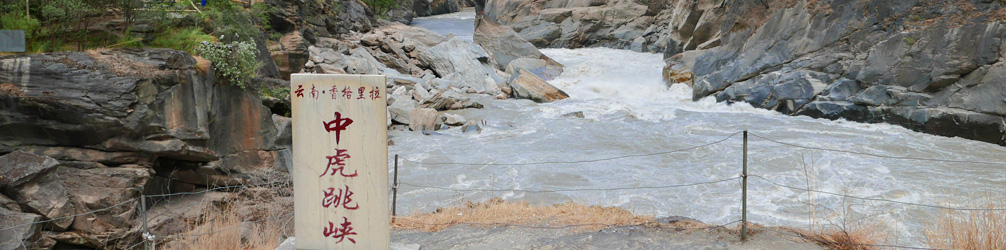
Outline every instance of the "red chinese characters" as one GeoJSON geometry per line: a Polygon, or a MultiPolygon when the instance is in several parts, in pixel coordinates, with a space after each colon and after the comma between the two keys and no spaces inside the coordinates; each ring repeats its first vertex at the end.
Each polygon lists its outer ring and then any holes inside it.
{"type": "Polygon", "coordinates": [[[296,97],[304,97],[303,91],[304,93],[303,85],[298,85],[297,89],[295,91],[296,97]]]}
{"type": "Polygon", "coordinates": [[[342,91],[343,95],[343,97],[347,99],[351,99],[352,97],[353,92],[348,88],[350,87],[344,87],[342,91]]]}
{"type": "Polygon", "coordinates": [[[319,177],[325,176],[326,174],[333,175],[337,173],[344,177],[355,177],[359,174],[355,171],[351,174],[346,174],[345,169],[346,165],[345,160],[351,156],[345,152],[349,150],[336,149],[336,155],[326,156],[328,163],[326,168],[322,174],[319,177]]]}
{"type": "Polygon", "coordinates": [[[379,99],[380,97],[380,91],[378,87],[374,87],[373,90],[370,91],[370,96],[371,100],[379,99]]]}
{"type": "Polygon", "coordinates": [[[331,89],[329,91],[331,95],[331,99],[334,100],[336,100],[340,93],[338,87],[333,85],[331,89]]]}
{"type": "Polygon", "coordinates": [[[339,240],[335,243],[340,243],[346,240],[348,240],[355,245],[356,241],[348,236],[357,235],[357,233],[352,231],[353,230],[352,223],[347,220],[349,218],[343,217],[344,221],[339,228],[335,228],[333,222],[328,222],[328,227],[323,229],[323,235],[326,237],[331,237],[339,240]]]}
{"type": "Polygon", "coordinates": [[[312,84],[312,87],[310,93],[312,98],[314,99],[318,99],[319,93],[319,92],[316,88],[316,86],[312,84]]]}
{"type": "MultiPolygon", "coordinates": [[[[324,170],[318,177],[330,187],[321,186],[321,204],[325,217],[319,221],[328,221],[328,226],[323,228],[322,234],[327,238],[335,239],[335,243],[349,242],[353,244],[357,243],[354,236],[358,235],[354,230],[348,216],[347,211],[361,210],[361,204],[353,199],[354,192],[350,190],[352,183],[349,178],[359,177],[359,173],[351,165],[350,149],[339,149],[347,146],[338,146],[341,142],[341,132],[349,130],[350,126],[354,124],[354,120],[340,112],[334,112],[333,119],[322,119],[324,134],[335,133],[336,148],[334,154],[325,156],[327,163],[324,170]],[[337,224],[327,218],[331,217],[343,217],[343,223],[337,224]],[[343,188],[336,188],[339,184],[343,188]]],[[[369,97],[372,101],[381,98],[380,87],[375,87],[368,92],[368,87],[333,86],[329,89],[323,84],[321,94],[323,100],[330,95],[332,100],[347,101],[355,101],[369,97]]],[[[296,93],[302,98],[306,94],[309,98],[318,99],[319,94],[317,87],[313,86],[307,92],[301,86],[296,93]]]]}
{"type": "Polygon", "coordinates": [[[349,206],[349,203],[352,202],[352,198],[353,192],[349,190],[349,186],[347,184],[344,189],[328,188],[323,191],[324,197],[322,201],[322,206],[328,208],[335,204],[334,208],[342,207],[348,210],[355,210],[359,208],[359,204],[355,204],[354,206],[349,206]]]}
{"type": "Polygon", "coordinates": [[[313,84],[310,89],[305,89],[304,85],[297,85],[293,97],[300,98],[304,98],[316,100],[323,99],[329,95],[331,100],[337,100],[341,98],[348,100],[366,100],[369,96],[369,100],[380,100],[382,95],[380,87],[359,87],[341,86],[332,85],[329,89],[324,86],[319,87],[313,84]]]}
{"type": "Polygon", "coordinates": [[[346,130],[348,126],[352,124],[353,120],[349,118],[342,118],[342,114],[339,112],[335,112],[334,115],[335,119],[331,121],[327,122],[323,121],[323,124],[327,132],[331,132],[335,131],[336,135],[336,144],[339,145],[341,135],[341,131],[346,130]]]}

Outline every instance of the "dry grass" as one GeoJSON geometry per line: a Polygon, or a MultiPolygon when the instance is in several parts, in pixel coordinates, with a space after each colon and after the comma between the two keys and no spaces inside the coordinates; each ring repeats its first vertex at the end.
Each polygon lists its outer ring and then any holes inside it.
{"type": "Polygon", "coordinates": [[[830,249],[839,250],[859,250],[880,249],[872,245],[882,244],[887,234],[882,231],[877,229],[877,227],[860,227],[850,231],[848,230],[835,229],[819,231],[805,231],[793,230],[805,238],[816,242],[830,249]]]}
{"type": "Polygon", "coordinates": [[[167,249],[207,249],[230,250],[271,250],[277,247],[287,235],[293,222],[292,205],[292,199],[276,199],[282,196],[288,196],[288,190],[276,190],[272,188],[250,188],[240,192],[234,200],[218,205],[208,205],[204,211],[208,211],[202,217],[189,221],[190,231],[174,237],[163,247],[167,249]]]}
{"type": "MultiPolygon", "coordinates": [[[[958,211],[946,210],[937,218],[927,225],[925,233],[929,247],[943,249],[958,249],[977,250],[1006,249],[1006,211],[998,210],[958,211]]],[[[1006,209],[1006,202],[1002,201],[995,202],[990,198],[986,198],[986,205],[982,208],[995,209],[1006,209]]]]}
{"type": "MultiPolygon", "coordinates": [[[[436,212],[427,214],[421,214],[415,213],[408,216],[395,218],[393,226],[397,229],[428,231],[438,231],[454,225],[463,224],[478,226],[520,225],[537,226],[568,226],[573,229],[580,230],[596,230],[614,226],[641,225],[652,223],[654,217],[633,215],[630,211],[615,207],[587,206],[569,202],[550,206],[533,206],[526,202],[507,202],[497,197],[484,202],[468,202],[462,206],[443,208],[438,208],[436,212]]],[[[705,225],[692,225],[697,228],[705,225]]]]}

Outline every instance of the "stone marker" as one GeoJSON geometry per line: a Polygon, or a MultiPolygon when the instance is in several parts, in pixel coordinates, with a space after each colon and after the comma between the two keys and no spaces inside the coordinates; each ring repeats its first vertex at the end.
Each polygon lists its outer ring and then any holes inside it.
{"type": "Polygon", "coordinates": [[[293,171],[297,241],[296,249],[388,249],[390,242],[390,219],[388,201],[387,126],[386,76],[310,74],[292,74],[291,79],[292,98],[293,171]]]}
{"type": "Polygon", "coordinates": [[[26,52],[26,47],[25,32],[22,30],[0,30],[0,52],[26,52]]]}

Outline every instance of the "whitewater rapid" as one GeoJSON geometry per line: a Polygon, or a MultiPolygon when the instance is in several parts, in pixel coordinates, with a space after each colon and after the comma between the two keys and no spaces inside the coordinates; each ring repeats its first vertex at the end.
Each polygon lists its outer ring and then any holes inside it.
{"type": "MultiPolygon", "coordinates": [[[[681,215],[717,225],[740,219],[740,182],[736,179],[704,185],[677,187],[665,186],[731,179],[741,175],[742,139],[738,132],[749,130],[749,175],[760,176],[749,178],[748,220],[761,224],[807,228],[812,221],[817,227],[852,226],[858,222],[873,222],[888,231],[888,242],[923,246],[925,225],[942,212],[938,209],[888,202],[852,199],[828,194],[814,194],[770,184],[761,177],[785,185],[859,197],[955,207],[976,206],[975,201],[990,197],[1001,201],[1006,195],[1006,166],[879,158],[861,155],[804,149],[770,142],[754,135],[803,146],[820,147],[889,156],[1006,163],[1006,148],[982,142],[917,133],[898,126],[790,116],[740,103],[729,105],[707,98],[692,102],[690,87],[683,85],[666,86],[661,79],[662,55],[601,48],[583,49],[542,49],[543,53],[565,65],[565,72],[550,82],[570,95],[568,99],[540,105],[526,100],[494,100],[488,96],[474,99],[486,108],[452,111],[470,120],[485,120],[482,133],[462,133],[456,126],[431,135],[405,131],[391,132],[390,155],[401,156],[399,179],[402,183],[397,202],[400,213],[432,211],[436,208],[495,197],[544,205],[571,201],[591,205],[618,206],[638,214],[661,216],[681,215]],[[630,188],[638,189],[544,192],[511,191],[630,188]],[[730,137],[720,143],[676,153],[658,154],[720,141],[730,137]],[[593,160],[639,154],[653,155],[602,161],[593,160]],[[531,162],[590,161],[578,163],[530,164],[531,162]],[[563,116],[572,112],[583,112],[584,118],[563,116]],[[433,163],[476,163],[471,165],[445,165],[433,163]]],[[[465,13],[417,19],[417,23],[442,34],[464,32],[456,23],[472,22],[465,13]]],[[[472,36],[470,31],[457,36],[472,36]]]]}

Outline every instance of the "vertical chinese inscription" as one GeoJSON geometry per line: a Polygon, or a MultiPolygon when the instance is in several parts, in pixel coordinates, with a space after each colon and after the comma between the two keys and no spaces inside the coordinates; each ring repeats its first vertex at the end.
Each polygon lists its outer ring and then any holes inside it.
{"type": "Polygon", "coordinates": [[[298,249],[388,249],[390,238],[388,204],[386,102],[385,76],[302,74],[293,74],[290,87],[296,91],[292,97],[294,182],[296,225],[298,240],[298,249]]]}

